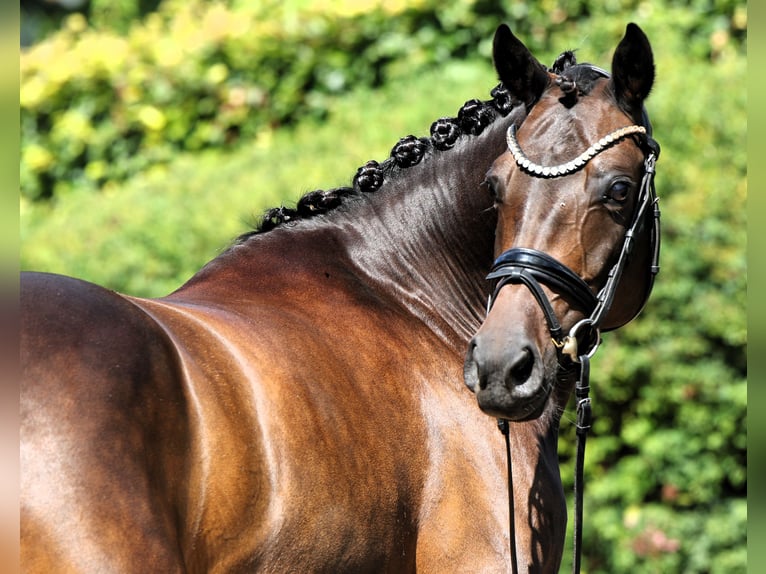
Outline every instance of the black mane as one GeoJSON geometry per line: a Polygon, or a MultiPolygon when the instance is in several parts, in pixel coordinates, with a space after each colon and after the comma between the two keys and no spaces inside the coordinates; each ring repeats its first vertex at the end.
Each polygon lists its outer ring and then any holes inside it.
{"type": "MultiPolygon", "coordinates": [[[[431,124],[429,137],[418,137],[411,135],[402,138],[394,145],[388,158],[381,163],[371,159],[358,169],[350,186],[308,192],[299,199],[294,208],[283,206],[267,209],[255,230],[238,237],[238,244],[254,235],[267,232],[282,225],[324,214],[340,206],[345,198],[374,192],[396,173],[403,169],[416,165],[432,154],[452,149],[461,137],[479,135],[498,118],[507,116],[513,108],[510,94],[501,82],[491,92],[491,99],[484,101],[473,99],[466,102],[460,109],[456,117],[442,117],[431,124]]],[[[597,73],[590,65],[577,65],[573,51],[566,51],[557,58],[550,71],[560,75],[560,84],[566,86],[569,80],[581,93],[597,79],[597,73]]]]}

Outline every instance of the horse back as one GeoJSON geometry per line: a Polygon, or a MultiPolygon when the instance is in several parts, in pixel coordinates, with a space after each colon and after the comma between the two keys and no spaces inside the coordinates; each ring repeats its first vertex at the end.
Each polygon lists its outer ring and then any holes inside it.
{"type": "Polygon", "coordinates": [[[180,571],[175,513],[179,483],[186,479],[182,457],[187,448],[184,395],[174,382],[177,368],[171,343],[154,321],[124,297],[92,284],[61,276],[42,274],[22,274],[20,350],[22,382],[20,391],[21,535],[24,540],[21,559],[23,571],[133,571],[150,565],[160,572],[180,571]],[[144,564],[137,564],[134,556],[141,556],[144,564]]]}

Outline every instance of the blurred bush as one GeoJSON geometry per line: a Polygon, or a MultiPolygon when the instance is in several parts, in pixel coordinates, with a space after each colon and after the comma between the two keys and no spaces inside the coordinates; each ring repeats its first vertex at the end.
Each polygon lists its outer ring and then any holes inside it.
{"type": "MultiPolygon", "coordinates": [[[[678,29],[699,29],[699,14],[679,6],[666,6],[643,26],[651,39],[657,57],[658,81],[647,105],[662,149],[657,177],[662,213],[663,244],[660,275],[645,314],[628,327],[605,336],[605,345],[594,360],[592,382],[595,419],[587,457],[585,548],[588,572],[653,572],[738,573],[746,571],[747,494],[747,409],[746,236],[747,156],[744,140],[747,132],[746,91],[747,64],[743,46],[727,40],[725,27],[707,32],[708,50],[678,29]]],[[[560,447],[563,479],[571,486],[575,434],[571,425],[564,426],[560,447]]]]}
{"type": "Polygon", "coordinates": [[[364,85],[381,85],[391,64],[418,66],[428,62],[445,61],[490,35],[488,20],[480,28],[466,27],[472,33],[452,36],[439,33],[450,20],[470,13],[471,3],[459,3],[439,20],[434,6],[420,8],[417,2],[386,8],[355,3],[301,7],[278,1],[259,2],[254,6],[235,7],[220,3],[168,1],[125,34],[91,28],[83,15],[69,16],[62,31],[21,54],[21,194],[30,199],[47,199],[75,188],[101,188],[128,178],[150,166],[168,161],[179,151],[226,147],[250,140],[261,131],[308,117],[322,117],[327,111],[326,96],[364,85]]]}
{"type": "Polygon", "coordinates": [[[353,94],[333,98],[331,122],[308,118],[289,128],[262,133],[256,142],[223,153],[217,150],[178,154],[170,163],[141,172],[123,184],[96,193],[79,188],[52,202],[21,201],[21,268],[64,273],[97,282],[126,293],[157,297],[175,289],[238,235],[253,227],[262,212],[283,202],[290,203],[311,189],[348,185],[357,168],[371,158],[384,158],[398,138],[407,133],[426,133],[437,109],[445,115],[455,114],[463,102],[478,95],[487,96],[494,83],[490,62],[472,63],[451,62],[440,68],[379,89],[356,89],[353,94]],[[413,93],[427,94],[431,86],[442,83],[451,89],[439,90],[410,104],[413,93]]]}
{"type": "MultiPolygon", "coordinates": [[[[94,2],[90,23],[82,13],[70,16],[60,31],[21,53],[21,128],[22,158],[20,172],[22,194],[32,200],[47,199],[75,188],[98,189],[124,180],[153,165],[169,161],[177,152],[226,147],[247,141],[266,128],[288,124],[308,116],[323,117],[327,111],[327,97],[363,85],[378,86],[396,72],[432,65],[479,52],[488,55],[492,34],[499,20],[509,21],[536,54],[549,49],[550,39],[593,11],[589,1],[516,3],[506,10],[498,0],[460,0],[446,5],[435,0],[402,0],[398,2],[287,2],[275,0],[254,3],[167,0],[122,34],[131,3],[123,1],[112,4],[94,2]]],[[[710,51],[706,34],[697,27],[729,29],[736,2],[724,0],[715,9],[723,20],[700,17],[678,23],[688,28],[690,42],[684,49],[710,51]]],[[[637,2],[623,2],[610,10],[616,12],[637,2]]]]}

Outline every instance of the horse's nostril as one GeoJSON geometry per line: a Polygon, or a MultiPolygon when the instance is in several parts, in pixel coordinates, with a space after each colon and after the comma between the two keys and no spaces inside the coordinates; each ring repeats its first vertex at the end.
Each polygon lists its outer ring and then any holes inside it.
{"type": "Polygon", "coordinates": [[[534,365],[534,355],[532,351],[529,347],[523,347],[514,360],[510,368],[511,382],[516,385],[524,384],[528,380],[532,373],[534,365]]]}

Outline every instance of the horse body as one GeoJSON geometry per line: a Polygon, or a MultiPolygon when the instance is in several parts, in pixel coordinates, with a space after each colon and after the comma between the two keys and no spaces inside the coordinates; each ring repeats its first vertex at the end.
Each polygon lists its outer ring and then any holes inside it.
{"type": "MultiPolygon", "coordinates": [[[[248,238],[211,262],[178,291],[164,298],[148,300],[123,296],[74,279],[34,274],[24,276],[22,361],[26,368],[22,396],[22,513],[23,559],[26,570],[89,571],[206,571],[319,572],[506,571],[509,552],[503,446],[494,422],[477,410],[461,380],[464,349],[480,322],[494,217],[480,185],[490,161],[504,149],[504,124],[490,129],[465,150],[449,185],[433,185],[442,169],[435,157],[426,165],[417,190],[394,182],[323,222],[308,222],[248,238]],[[439,226],[424,225],[442,205],[453,215],[439,226]]],[[[535,462],[546,427],[535,420],[513,440],[535,462]],[[524,449],[531,436],[536,448],[524,449]]],[[[520,484],[560,487],[556,464],[533,465],[520,484]]],[[[556,514],[563,512],[563,494],[549,498],[556,514]]],[[[545,547],[556,568],[559,552],[545,547]]]]}
{"type": "MultiPolygon", "coordinates": [[[[121,295],[82,281],[46,274],[23,274],[21,288],[21,564],[26,572],[508,572],[558,572],[568,521],[557,461],[558,424],[574,384],[535,301],[549,296],[565,330],[584,314],[553,284],[502,290],[485,320],[486,280],[494,254],[522,252],[548,264],[554,255],[573,268],[589,297],[603,287],[637,195],[642,153],[621,140],[558,187],[521,172],[507,153],[506,130],[520,126],[520,145],[550,162],[631,119],[640,108],[654,77],[651,53],[643,33],[630,25],[615,55],[613,81],[587,67],[584,79],[594,84],[577,103],[573,79],[544,69],[505,26],[495,37],[495,63],[513,106],[496,101],[488,109],[468,102],[451,126],[439,126],[424,159],[400,154],[401,146],[421,147],[422,141],[404,138],[380,172],[360,172],[342,202],[330,194],[309,195],[302,208],[323,213],[290,225],[285,216],[267,232],[245,236],[166,298],[142,299],[121,295]],[[478,410],[473,390],[483,411],[510,421],[509,447],[513,460],[511,505],[503,440],[493,419],[478,410]],[[459,123],[466,131],[456,142],[445,139],[459,123]],[[580,232],[554,242],[561,227],[580,232]]],[[[636,315],[652,284],[644,281],[650,232],[635,224],[637,250],[618,294],[625,299],[611,310],[606,325],[615,328],[636,315]]]]}

